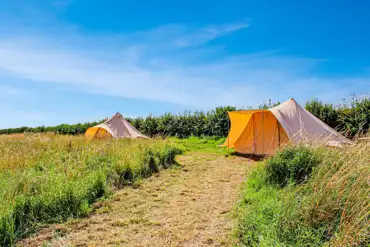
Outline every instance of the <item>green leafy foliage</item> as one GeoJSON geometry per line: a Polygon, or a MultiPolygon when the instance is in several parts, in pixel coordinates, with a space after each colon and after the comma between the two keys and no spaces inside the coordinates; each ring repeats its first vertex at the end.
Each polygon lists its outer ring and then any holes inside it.
{"type": "Polygon", "coordinates": [[[369,132],[370,128],[370,98],[365,98],[361,99],[353,98],[351,103],[349,105],[345,103],[339,108],[338,121],[339,122],[338,129],[342,130],[343,132],[347,133],[348,136],[352,137],[356,136],[363,135],[369,132]]]}
{"type": "Polygon", "coordinates": [[[311,148],[300,146],[293,146],[284,149],[273,156],[266,161],[266,178],[269,183],[278,185],[282,187],[286,186],[288,183],[292,183],[299,184],[307,181],[313,170],[321,161],[320,153],[315,150],[311,148]]]}
{"type": "Polygon", "coordinates": [[[322,101],[314,100],[307,102],[305,108],[313,114],[331,127],[341,132],[350,138],[366,134],[370,129],[370,97],[364,97],[359,99],[354,96],[350,102],[343,101],[343,103],[336,107],[330,104],[324,104],[322,101]]]}
{"type": "Polygon", "coordinates": [[[331,127],[333,128],[337,128],[339,124],[339,120],[338,118],[339,113],[337,109],[331,104],[325,104],[322,102],[315,99],[306,103],[305,108],[314,115],[327,124],[331,127]]]}
{"type": "Polygon", "coordinates": [[[219,107],[206,113],[199,111],[193,113],[189,112],[185,112],[179,115],[175,115],[168,113],[158,117],[149,116],[145,118],[138,118],[128,119],[139,131],[148,136],[160,136],[167,137],[169,136],[181,138],[186,138],[192,136],[217,136],[222,137],[227,135],[230,126],[228,115],[228,111],[236,111],[235,107],[228,106],[226,107],[219,107]]]}
{"type": "MultiPolygon", "coordinates": [[[[166,137],[171,136],[181,138],[186,138],[190,136],[216,136],[223,137],[227,135],[230,123],[229,124],[228,111],[236,111],[236,108],[231,106],[224,107],[218,107],[215,109],[205,113],[201,111],[197,111],[193,113],[187,111],[182,114],[176,115],[169,113],[157,117],[150,115],[145,118],[140,117],[136,118],[126,118],[130,123],[142,133],[148,136],[153,137],[159,136],[166,137]]],[[[0,134],[29,133],[37,133],[52,132],[65,135],[75,135],[84,134],[88,128],[104,122],[102,121],[82,124],[77,124],[73,125],[63,124],[56,126],[47,127],[43,126],[34,128],[28,127],[13,128],[0,130],[0,134]]]]}
{"type": "Polygon", "coordinates": [[[52,132],[57,134],[70,135],[75,135],[84,134],[88,128],[99,124],[105,121],[106,120],[100,120],[102,121],[92,122],[88,122],[83,124],[81,123],[71,125],[67,124],[63,124],[55,126],[50,126],[48,127],[42,126],[31,128],[33,127],[24,127],[14,128],[4,129],[0,129],[0,135],[3,134],[27,133],[41,133],[52,132]]]}
{"type": "MultiPolygon", "coordinates": [[[[192,136],[211,136],[226,137],[230,127],[228,112],[237,110],[237,108],[229,105],[224,107],[219,107],[207,112],[198,111],[192,112],[187,111],[182,114],[176,115],[169,113],[159,116],[150,115],[146,117],[130,118],[126,118],[130,123],[141,132],[146,135],[152,137],[158,136],[167,137],[169,136],[181,138],[186,138],[192,136]]],[[[369,130],[370,122],[370,98],[365,98],[359,99],[353,98],[351,103],[343,103],[337,107],[330,104],[326,104],[317,100],[308,101],[305,106],[307,110],[333,128],[351,138],[365,133],[369,130]]],[[[87,128],[94,126],[103,122],[104,120],[82,124],[80,123],[72,125],[64,124],[48,127],[42,126],[33,128],[27,127],[0,129],[0,134],[27,133],[36,133],[53,132],[59,134],[77,135],[84,134],[87,128]]],[[[267,109],[276,106],[280,102],[274,103],[269,102],[259,106],[258,109],[267,109]]]]}

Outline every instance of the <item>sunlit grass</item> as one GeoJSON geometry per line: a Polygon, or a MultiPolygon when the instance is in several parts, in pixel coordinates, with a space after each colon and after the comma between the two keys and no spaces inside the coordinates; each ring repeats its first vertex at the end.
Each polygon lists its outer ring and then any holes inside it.
{"type": "Polygon", "coordinates": [[[290,147],[260,165],[247,179],[242,199],[237,208],[237,225],[236,234],[239,239],[239,246],[370,246],[370,185],[369,181],[370,173],[370,143],[363,142],[343,149],[330,149],[322,147],[290,147]],[[304,166],[303,170],[296,169],[304,166]],[[296,174],[300,175],[298,180],[296,174]]]}
{"type": "MultiPolygon", "coordinates": [[[[167,139],[173,141],[176,143],[180,145],[184,146],[185,150],[188,151],[196,152],[211,153],[222,154],[220,155],[228,154],[228,152],[227,148],[219,146],[224,143],[226,138],[220,137],[195,137],[193,136],[185,139],[173,138],[174,137],[170,138],[167,139]]],[[[230,150],[230,154],[234,151],[230,150]]]]}
{"type": "Polygon", "coordinates": [[[69,218],[85,216],[90,212],[90,204],[100,197],[104,196],[113,188],[119,188],[127,184],[131,184],[138,179],[149,176],[153,173],[171,166],[175,163],[174,157],[183,150],[172,141],[154,140],[101,140],[88,142],[81,136],[64,136],[52,134],[35,134],[37,135],[2,136],[0,140],[0,245],[11,245],[15,240],[24,236],[35,229],[41,224],[64,221],[69,218]]]}

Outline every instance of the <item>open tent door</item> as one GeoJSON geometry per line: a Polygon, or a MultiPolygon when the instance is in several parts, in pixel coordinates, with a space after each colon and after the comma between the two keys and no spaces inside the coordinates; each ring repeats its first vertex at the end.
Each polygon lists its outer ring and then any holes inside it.
{"type": "Polygon", "coordinates": [[[272,154],[283,144],[288,142],[288,138],[284,130],[271,112],[267,110],[254,110],[252,111],[244,111],[230,112],[230,116],[236,115],[237,117],[230,118],[231,122],[231,129],[228,138],[223,145],[230,148],[234,148],[237,153],[261,155],[272,154]]]}
{"type": "Polygon", "coordinates": [[[86,131],[85,136],[87,139],[100,138],[98,139],[105,138],[112,138],[112,135],[105,129],[101,127],[94,127],[90,128],[86,131]]]}
{"type": "Polygon", "coordinates": [[[235,147],[235,143],[243,132],[244,132],[253,114],[253,111],[235,111],[233,112],[229,112],[228,114],[230,119],[231,125],[231,126],[228,137],[222,146],[225,146],[229,148],[233,148],[235,147]]]}

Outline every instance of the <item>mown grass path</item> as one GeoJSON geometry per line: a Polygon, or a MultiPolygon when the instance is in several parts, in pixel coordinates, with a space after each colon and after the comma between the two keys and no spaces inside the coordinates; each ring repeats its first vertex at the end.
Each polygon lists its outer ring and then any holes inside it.
{"type": "Polygon", "coordinates": [[[22,241],[19,245],[30,246],[166,246],[231,246],[234,240],[231,235],[233,223],[231,212],[238,198],[240,186],[244,180],[249,170],[254,166],[253,161],[244,158],[236,157],[227,158],[219,154],[209,154],[192,152],[178,157],[179,167],[169,169],[142,181],[138,188],[127,187],[116,192],[112,198],[105,202],[88,218],[68,222],[62,225],[55,225],[40,231],[36,236],[22,241]]]}

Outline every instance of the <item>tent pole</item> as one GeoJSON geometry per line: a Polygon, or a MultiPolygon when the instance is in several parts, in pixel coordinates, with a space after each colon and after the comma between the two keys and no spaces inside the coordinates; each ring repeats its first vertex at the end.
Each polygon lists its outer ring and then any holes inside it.
{"type": "Polygon", "coordinates": [[[253,154],[255,154],[256,150],[256,131],[255,118],[255,114],[252,115],[253,131],[253,154]]]}
{"type": "Polygon", "coordinates": [[[265,142],[264,135],[264,126],[265,128],[264,121],[264,111],[262,111],[262,141],[263,139],[262,144],[262,155],[264,152],[264,146],[265,142]]]}
{"type": "MultiPolygon", "coordinates": [[[[229,136],[227,137],[228,143],[228,158],[230,156],[230,152],[229,141],[229,136]]],[[[228,133],[230,133],[230,115],[228,118],[228,133]]]]}
{"type": "Polygon", "coordinates": [[[280,128],[278,120],[276,119],[277,120],[278,134],[278,149],[280,149],[280,128]]]}

